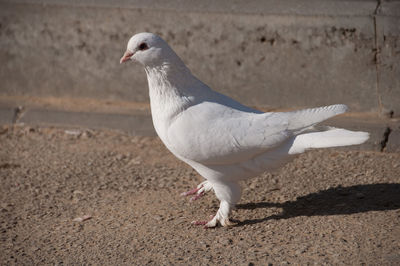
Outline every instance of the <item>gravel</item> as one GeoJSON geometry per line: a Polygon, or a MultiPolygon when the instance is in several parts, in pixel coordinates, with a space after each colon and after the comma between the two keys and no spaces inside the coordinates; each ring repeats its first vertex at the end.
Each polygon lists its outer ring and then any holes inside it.
{"type": "Polygon", "coordinates": [[[330,149],[313,151],[303,154],[277,172],[264,174],[243,183],[243,196],[232,216],[238,226],[226,228],[205,229],[190,224],[191,220],[206,219],[217,210],[218,202],[212,193],[195,202],[178,195],[198,184],[202,179],[195,171],[172,156],[157,138],[132,136],[116,131],[69,128],[33,127],[18,125],[2,127],[0,131],[0,264],[47,264],[158,265],[163,264],[186,265],[216,265],[348,264],[400,265],[400,153],[392,153],[330,149]]]}

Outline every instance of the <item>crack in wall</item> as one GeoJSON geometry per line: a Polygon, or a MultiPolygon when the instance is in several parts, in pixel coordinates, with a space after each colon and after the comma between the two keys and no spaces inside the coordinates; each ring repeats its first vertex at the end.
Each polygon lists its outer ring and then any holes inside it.
{"type": "Polygon", "coordinates": [[[380,150],[382,153],[385,149],[389,140],[390,132],[391,134],[392,130],[390,127],[387,127],[383,135],[383,138],[381,142],[380,143],[381,148],[380,150]]]}
{"type": "Polygon", "coordinates": [[[374,52],[375,52],[374,57],[374,61],[376,73],[376,90],[379,109],[379,114],[383,114],[382,98],[380,92],[379,72],[380,56],[380,47],[378,41],[378,34],[377,17],[380,11],[381,5],[381,0],[377,0],[377,5],[375,9],[373,14],[374,32],[374,47],[375,45],[374,52]]]}
{"type": "Polygon", "coordinates": [[[25,108],[23,106],[19,106],[14,109],[14,115],[12,120],[12,124],[14,124],[18,123],[19,119],[21,118],[25,111],[25,108]]]}

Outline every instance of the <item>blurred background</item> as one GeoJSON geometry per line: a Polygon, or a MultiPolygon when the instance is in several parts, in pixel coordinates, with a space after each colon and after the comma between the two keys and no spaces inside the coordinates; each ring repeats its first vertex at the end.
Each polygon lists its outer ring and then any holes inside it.
{"type": "Polygon", "coordinates": [[[62,99],[87,99],[110,102],[145,103],[149,102],[146,75],[138,64],[120,65],[119,60],[125,50],[127,42],[133,34],[145,31],[159,34],[167,41],[197,77],[214,89],[230,96],[246,104],[267,110],[306,107],[340,103],[345,103],[355,112],[369,112],[395,117],[400,114],[400,2],[375,0],[303,0],[201,1],[119,0],[115,1],[103,0],[0,0],[0,96],[4,102],[28,97],[62,99]]]}

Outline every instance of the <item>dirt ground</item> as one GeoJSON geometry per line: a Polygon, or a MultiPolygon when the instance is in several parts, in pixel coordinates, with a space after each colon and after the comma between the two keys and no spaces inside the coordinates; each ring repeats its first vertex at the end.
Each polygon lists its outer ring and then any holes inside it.
{"type": "Polygon", "coordinates": [[[295,264],[400,265],[400,154],[334,149],[312,151],[302,155],[275,174],[266,173],[243,184],[243,197],[231,217],[239,223],[235,227],[207,229],[189,224],[192,220],[206,219],[217,210],[218,202],[212,193],[193,203],[179,195],[203,180],[196,172],[172,156],[156,137],[134,137],[117,131],[15,126],[0,128],[0,246],[0,260],[2,265],[64,264],[137,265],[175,264],[180,265],[269,265],[295,264]]]}

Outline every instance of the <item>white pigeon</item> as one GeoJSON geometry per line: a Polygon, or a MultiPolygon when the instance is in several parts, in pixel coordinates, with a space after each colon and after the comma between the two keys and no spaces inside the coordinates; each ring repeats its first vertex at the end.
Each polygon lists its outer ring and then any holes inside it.
{"type": "Polygon", "coordinates": [[[163,39],[153,33],[140,33],[132,36],[127,45],[127,49],[119,63],[133,60],[142,64],[147,75],[153,124],[158,135],[167,148],[178,158],[191,166],[207,180],[184,195],[196,194],[195,199],[212,189],[220,201],[220,206],[215,216],[209,221],[192,223],[214,228],[219,222],[222,226],[234,225],[229,219],[230,212],[241,197],[241,189],[239,181],[279,168],[307,149],[331,147],[361,144],[369,138],[369,134],[365,132],[355,132],[343,129],[331,128],[321,132],[313,130],[313,126],[329,118],[345,112],[347,107],[341,104],[289,112],[262,112],[245,106],[234,100],[211,89],[193,75],[178,56],[163,39]]]}

